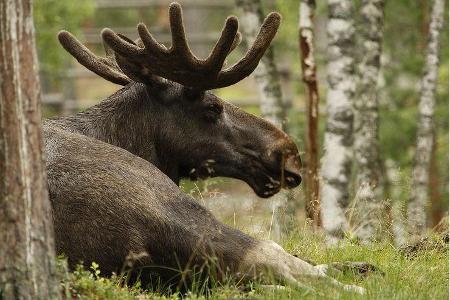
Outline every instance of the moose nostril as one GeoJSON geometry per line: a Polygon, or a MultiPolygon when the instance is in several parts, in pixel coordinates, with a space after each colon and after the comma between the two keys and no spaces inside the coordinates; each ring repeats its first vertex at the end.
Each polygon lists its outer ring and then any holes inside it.
{"type": "Polygon", "coordinates": [[[302,179],[300,175],[301,167],[301,162],[298,153],[294,154],[288,155],[286,155],[284,161],[284,165],[285,181],[286,187],[290,188],[294,188],[300,184],[302,179]]]}
{"type": "Polygon", "coordinates": [[[284,168],[287,171],[291,173],[298,174],[300,174],[301,170],[301,162],[298,153],[296,154],[292,154],[288,156],[285,157],[284,168]]]}
{"type": "Polygon", "coordinates": [[[301,184],[302,179],[300,175],[298,174],[294,174],[286,170],[285,172],[286,174],[285,181],[286,185],[288,188],[292,188],[296,187],[301,184]]]}

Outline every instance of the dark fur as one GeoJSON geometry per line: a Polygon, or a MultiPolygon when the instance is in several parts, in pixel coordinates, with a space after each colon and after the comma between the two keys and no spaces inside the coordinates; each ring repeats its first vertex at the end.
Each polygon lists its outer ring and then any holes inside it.
{"type": "Polygon", "coordinates": [[[50,198],[53,206],[57,253],[65,253],[71,267],[82,261],[87,265],[94,261],[100,265],[103,275],[121,271],[129,254],[148,253],[134,267],[154,266],[143,270],[143,282],[148,282],[151,272],[156,273],[164,282],[176,278],[178,273],[167,269],[172,268],[176,270],[203,266],[208,259],[216,257],[218,270],[236,273],[242,256],[256,244],[254,239],[217,221],[212,214],[180,190],[176,184],[181,177],[229,176],[245,180],[261,195],[266,197],[278,191],[282,185],[266,186],[272,180],[280,180],[283,155],[298,157],[297,149],[288,136],[267,122],[249,114],[209,93],[199,93],[168,82],[163,94],[151,95],[152,87],[137,83],[129,85],[98,105],[76,115],[53,119],[44,123],[44,130],[50,198]]]}
{"type": "Polygon", "coordinates": [[[169,269],[183,270],[191,259],[190,268],[204,265],[208,257],[216,257],[219,269],[235,271],[242,255],[256,243],[254,239],[217,221],[215,217],[191,197],[185,194],[166,176],[150,163],[124,150],[91,138],[59,129],[53,126],[44,126],[44,133],[47,157],[47,167],[50,198],[52,202],[57,253],[65,253],[71,267],[82,260],[88,267],[92,261],[99,263],[103,275],[120,272],[125,263],[125,258],[131,253],[138,254],[145,253],[149,254],[135,262],[135,267],[150,266],[143,269],[142,278],[147,283],[152,272],[157,273],[165,281],[176,278],[177,273],[169,269]]]}

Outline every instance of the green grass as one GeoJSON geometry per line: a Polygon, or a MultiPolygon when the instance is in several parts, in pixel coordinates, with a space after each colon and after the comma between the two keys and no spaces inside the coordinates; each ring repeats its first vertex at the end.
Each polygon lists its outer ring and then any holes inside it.
{"type": "Polygon", "coordinates": [[[256,283],[248,285],[244,288],[236,286],[232,281],[225,284],[214,283],[209,290],[200,285],[194,285],[188,294],[182,295],[161,290],[154,292],[145,292],[137,285],[130,288],[124,287],[118,277],[106,279],[101,276],[95,264],[89,272],[80,268],[73,272],[67,272],[62,260],[60,264],[62,288],[66,298],[87,299],[177,299],[182,297],[186,299],[448,299],[449,278],[448,251],[448,245],[441,244],[437,249],[431,249],[423,251],[413,258],[407,258],[391,245],[387,243],[377,243],[370,246],[357,245],[349,241],[344,241],[339,246],[327,247],[322,236],[313,234],[307,230],[299,230],[285,239],[282,244],[287,251],[301,258],[306,259],[319,263],[327,263],[343,261],[363,261],[373,264],[385,273],[384,275],[374,273],[364,278],[352,273],[339,273],[332,276],[342,282],[366,287],[367,294],[362,296],[347,292],[322,282],[310,281],[306,283],[310,290],[288,287],[282,290],[276,290],[269,288],[265,288],[256,283]]]}

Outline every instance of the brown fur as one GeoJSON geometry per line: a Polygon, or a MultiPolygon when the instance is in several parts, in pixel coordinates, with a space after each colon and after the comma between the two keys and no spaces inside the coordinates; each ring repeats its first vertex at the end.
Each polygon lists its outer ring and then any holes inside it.
{"type": "Polygon", "coordinates": [[[50,198],[52,202],[55,229],[57,253],[66,255],[71,267],[82,261],[87,265],[93,262],[99,263],[103,275],[119,272],[125,264],[125,258],[131,253],[137,254],[144,253],[149,254],[139,260],[135,267],[149,266],[142,276],[147,280],[152,270],[166,280],[177,274],[166,268],[184,269],[191,258],[191,267],[203,265],[208,257],[216,257],[221,270],[235,270],[244,252],[255,243],[254,239],[217,221],[215,217],[191,197],[185,194],[166,176],[150,163],[124,150],[85,136],[68,132],[51,126],[44,126],[44,130],[47,158],[47,167],[50,198]]]}

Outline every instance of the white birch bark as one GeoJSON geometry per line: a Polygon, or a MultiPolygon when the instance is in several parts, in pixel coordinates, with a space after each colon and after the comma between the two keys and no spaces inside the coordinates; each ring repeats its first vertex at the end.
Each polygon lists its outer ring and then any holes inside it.
{"type": "Polygon", "coordinates": [[[380,159],[378,137],[379,126],[378,121],[378,82],[380,67],[380,58],[382,50],[382,41],[384,0],[362,0],[360,8],[360,29],[358,42],[361,53],[358,68],[359,79],[356,96],[354,102],[354,150],[356,166],[356,185],[357,191],[355,200],[356,234],[362,241],[366,242],[380,237],[383,207],[381,191],[379,184],[380,159]]]}
{"type": "MultiPolygon", "coordinates": [[[[260,108],[262,117],[271,122],[279,128],[285,129],[285,111],[283,101],[280,78],[274,59],[273,48],[269,47],[252,75],[256,81],[259,93],[260,101],[260,108]]],[[[257,36],[259,29],[264,17],[261,0],[236,0],[236,5],[241,9],[240,25],[243,35],[243,39],[247,46],[251,45],[257,36]]],[[[283,191],[272,197],[272,217],[270,238],[276,241],[280,240],[283,227],[284,227],[282,215],[286,212],[287,200],[287,193],[283,191]]]]}
{"type": "Polygon", "coordinates": [[[352,157],[352,129],[353,117],[352,104],[355,91],[354,57],[353,48],[355,32],[353,18],[354,8],[352,0],[328,0],[329,19],[327,24],[328,46],[328,64],[327,68],[328,78],[328,88],[326,100],[327,117],[324,144],[325,151],[321,161],[321,181],[320,188],[322,225],[331,241],[341,237],[349,228],[345,213],[349,200],[349,186],[352,157]]]}
{"type": "Polygon", "coordinates": [[[412,176],[411,196],[408,206],[408,226],[411,238],[414,238],[424,233],[426,229],[426,209],[428,197],[428,189],[430,165],[433,142],[434,116],[435,108],[435,94],[437,81],[439,62],[439,34],[443,26],[444,4],[444,0],[434,0],[432,8],[431,19],[429,30],[429,39],[427,47],[424,75],[421,86],[421,93],[419,105],[419,118],[415,158],[412,176]]]}

